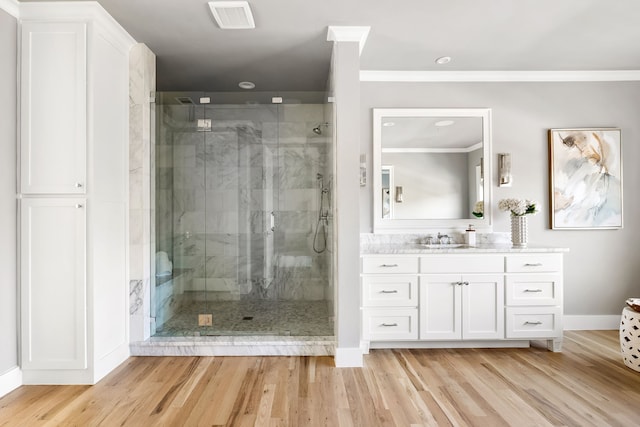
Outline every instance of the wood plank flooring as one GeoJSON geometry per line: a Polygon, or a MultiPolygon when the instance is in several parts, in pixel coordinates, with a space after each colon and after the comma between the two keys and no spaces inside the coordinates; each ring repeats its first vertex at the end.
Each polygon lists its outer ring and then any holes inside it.
{"type": "Polygon", "coordinates": [[[95,386],[24,386],[0,399],[0,426],[333,426],[631,426],[640,424],[640,374],[625,367],[620,355],[617,331],[566,332],[563,353],[552,353],[541,347],[525,349],[477,349],[373,350],[365,357],[365,368],[335,369],[331,357],[132,357],[95,386]]]}

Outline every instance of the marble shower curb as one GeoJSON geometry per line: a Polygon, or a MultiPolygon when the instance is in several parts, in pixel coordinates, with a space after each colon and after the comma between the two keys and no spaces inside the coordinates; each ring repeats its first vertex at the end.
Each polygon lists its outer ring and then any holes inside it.
{"type": "Polygon", "coordinates": [[[164,337],[152,338],[148,340],[130,343],[131,356],[334,356],[336,343],[335,337],[271,336],[216,336],[214,337],[164,337]]]}

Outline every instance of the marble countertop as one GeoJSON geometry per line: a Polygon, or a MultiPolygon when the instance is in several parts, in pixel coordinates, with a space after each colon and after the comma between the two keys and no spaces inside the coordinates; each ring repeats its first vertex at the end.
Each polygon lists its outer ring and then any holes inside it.
{"type": "Polygon", "coordinates": [[[415,243],[409,243],[405,244],[371,244],[361,245],[360,252],[363,255],[388,254],[446,254],[495,253],[555,253],[568,252],[569,248],[529,245],[523,248],[518,247],[514,247],[509,244],[482,244],[471,247],[464,245],[438,245],[437,247],[415,243]]]}

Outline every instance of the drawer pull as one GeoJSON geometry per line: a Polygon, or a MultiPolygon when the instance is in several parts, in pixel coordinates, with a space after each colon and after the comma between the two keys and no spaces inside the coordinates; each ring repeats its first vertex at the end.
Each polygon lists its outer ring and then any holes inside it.
{"type": "Polygon", "coordinates": [[[524,266],[527,267],[541,267],[544,265],[541,263],[525,263],[524,266]]]}
{"type": "Polygon", "coordinates": [[[381,264],[380,267],[387,268],[398,267],[398,264],[381,264]]]}
{"type": "Polygon", "coordinates": [[[534,293],[538,293],[544,291],[541,289],[525,289],[524,292],[534,293]]]}
{"type": "Polygon", "coordinates": [[[381,290],[380,293],[387,294],[391,294],[398,293],[398,290],[381,290]]]}
{"type": "Polygon", "coordinates": [[[540,325],[543,323],[540,321],[525,321],[524,324],[527,325],[540,325]]]}
{"type": "Polygon", "coordinates": [[[397,323],[393,323],[389,324],[385,323],[382,323],[381,326],[386,327],[397,327],[398,325],[397,323]]]}

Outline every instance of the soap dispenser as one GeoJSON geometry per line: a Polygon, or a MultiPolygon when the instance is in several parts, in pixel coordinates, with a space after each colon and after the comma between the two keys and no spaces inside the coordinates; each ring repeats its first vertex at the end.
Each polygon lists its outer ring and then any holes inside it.
{"type": "Polygon", "coordinates": [[[469,226],[467,230],[465,230],[465,242],[469,247],[473,247],[476,246],[476,230],[473,229],[473,225],[469,223],[469,226]]]}

